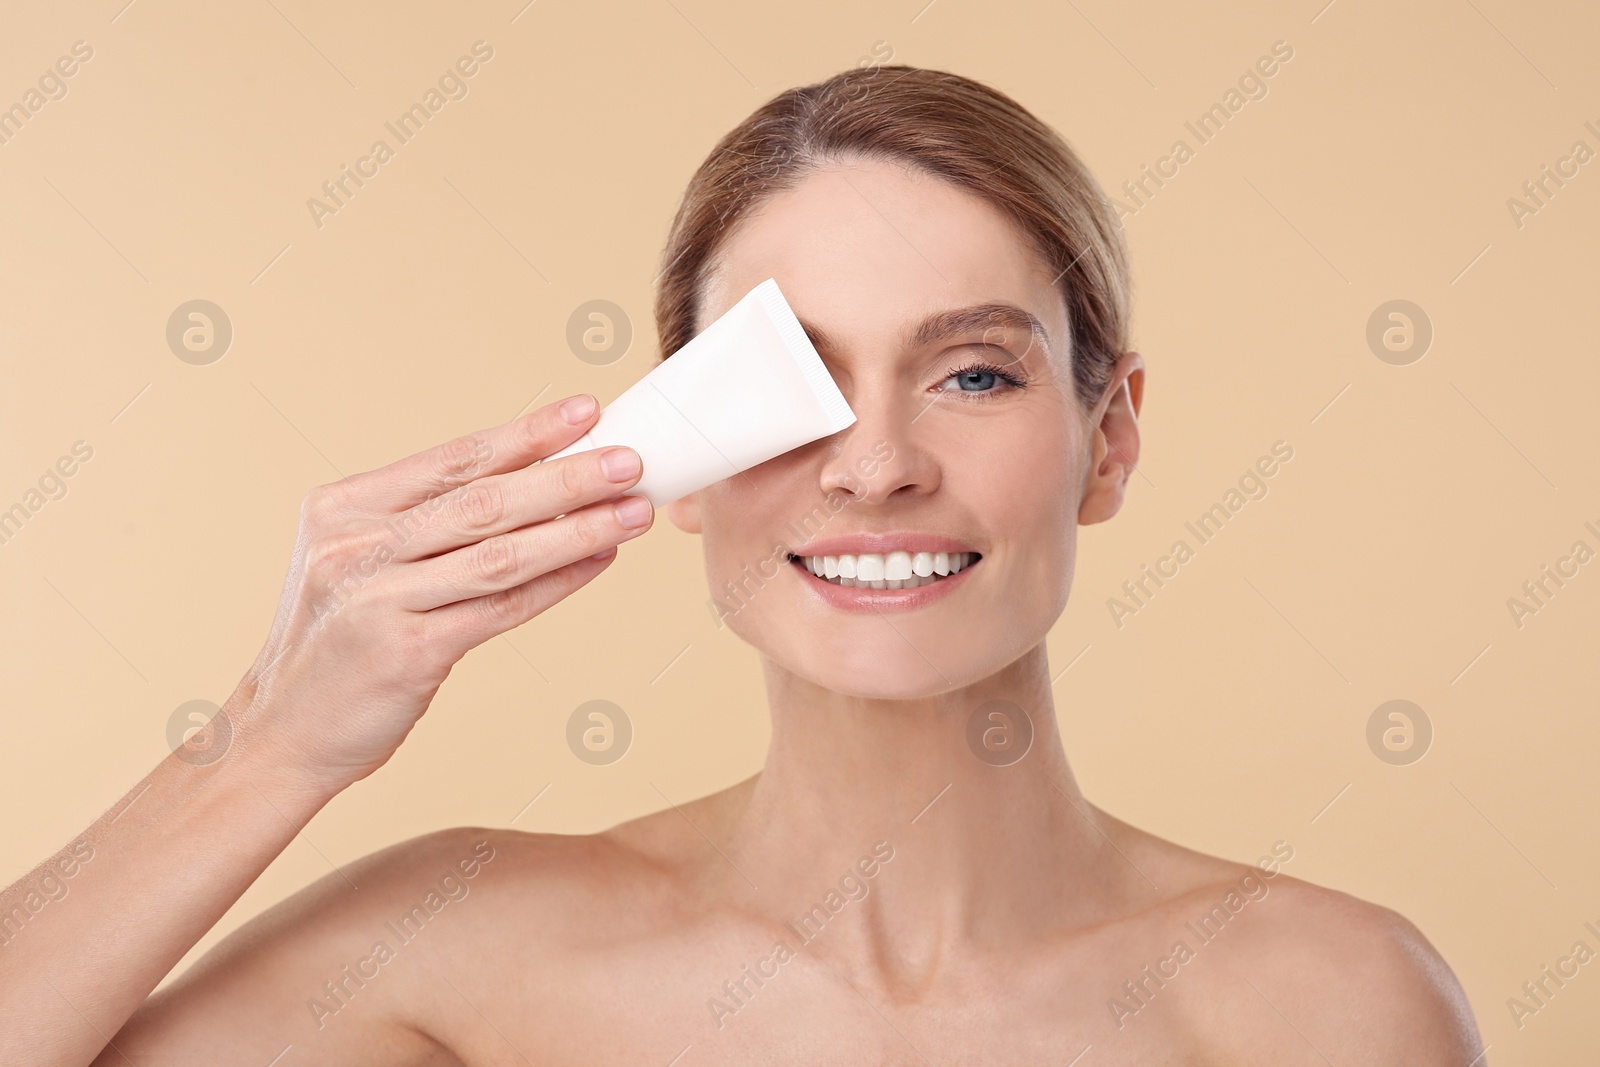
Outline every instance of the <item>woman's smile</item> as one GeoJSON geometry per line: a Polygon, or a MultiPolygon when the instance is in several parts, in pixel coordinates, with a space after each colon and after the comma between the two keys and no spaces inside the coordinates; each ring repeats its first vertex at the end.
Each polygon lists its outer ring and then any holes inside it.
{"type": "Polygon", "coordinates": [[[913,586],[903,585],[899,588],[888,588],[883,580],[876,584],[886,586],[880,589],[876,585],[844,584],[839,581],[815,576],[799,559],[791,561],[801,577],[822,601],[842,610],[857,612],[910,611],[924,607],[951,594],[966,583],[977,563],[971,564],[945,577],[937,576],[917,580],[923,583],[913,586]]]}
{"type": "Polygon", "coordinates": [[[788,561],[809,589],[822,601],[841,610],[863,612],[916,610],[925,607],[966,584],[966,577],[983,556],[962,542],[939,536],[912,534],[891,534],[833,538],[804,546],[788,555],[788,561]]]}

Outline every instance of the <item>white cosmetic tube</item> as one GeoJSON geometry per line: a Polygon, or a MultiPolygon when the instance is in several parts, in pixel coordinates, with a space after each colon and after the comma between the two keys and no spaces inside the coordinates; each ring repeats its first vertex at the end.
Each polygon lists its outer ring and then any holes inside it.
{"type": "Polygon", "coordinates": [[[656,508],[793,449],[848,427],[857,420],[773,279],[768,278],[603,409],[590,431],[543,462],[599,447],[627,445],[640,454],[642,477],[627,494],[646,497],[656,508]]]}

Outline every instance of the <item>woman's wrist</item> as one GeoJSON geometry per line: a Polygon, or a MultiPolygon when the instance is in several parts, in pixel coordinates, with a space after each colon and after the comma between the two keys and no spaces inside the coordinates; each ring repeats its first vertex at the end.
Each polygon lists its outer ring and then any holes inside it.
{"type": "Polygon", "coordinates": [[[319,765],[302,746],[295,744],[291,731],[283,727],[289,717],[275,713],[278,697],[269,694],[246,677],[224,704],[216,717],[226,721],[214,731],[212,743],[228,747],[218,760],[218,770],[255,790],[274,805],[303,814],[302,824],[361,776],[319,765]]]}

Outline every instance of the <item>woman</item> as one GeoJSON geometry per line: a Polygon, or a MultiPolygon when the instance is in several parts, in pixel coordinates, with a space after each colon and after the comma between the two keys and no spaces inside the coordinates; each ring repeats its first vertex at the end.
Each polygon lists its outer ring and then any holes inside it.
{"type": "MultiPolygon", "coordinates": [[[[261,655],[203,736],[232,730],[225,756],[212,762],[175,753],[51,863],[74,863],[71,898],[29,911],[0,954],[0,1059],[7,1063],[181,1064],[1240,1063],[1484,1064],[1474,1022],[1456,978],[1420,933],[1396,913],[1282,874],[1293,844],[1275,842],[1255,866],[1202,855],[1144,833],[1095,808],[1079,793],[1056,731],[1045,637],[1069,598],[1078,526],[1114,516],[1137,459],[1144,366],[1127,345],[1128,273],[1119,229],[1098,186],[1060,137],[1008,98],[959,76],[895,65],[851,72],[777,97],[724,137],[691,181],[666,249],[656,312],[662,352],[674,351],[762,279],[776,276],[859,419],[851,427],[668,505],[671,522],[700,536],[722,620],[761,654],[773,725],[764,771],[726,791],[586,837],[464,827],[403,842],[330,875],[244,925],[159,995],[150,991],[327,801],[389,760],[461,655],[573,594],[653,522],[632,450],[612,447],[538,464],[594,424],[593,398],[578,397],[309,494],[278,617],[261,655]],[[749,565],[777,555],[777,575],[752,585],[749,565]]],[[[39,883],[38,871],[0,901],[9,915],[39,883]]]]}

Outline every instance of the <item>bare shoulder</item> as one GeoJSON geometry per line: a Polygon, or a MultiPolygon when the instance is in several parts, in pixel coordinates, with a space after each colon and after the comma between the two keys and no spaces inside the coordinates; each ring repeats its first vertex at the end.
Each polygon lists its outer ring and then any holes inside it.
{"type": "Polygon", "coordinates": [[[704,834],[715,834],[737,813],[742,795],[737,787],[615,825],[601,832],[580,834],[532,833],[503,828],[453,827],[403,841],[344,868],[349,882],[361,887],[359,896],[342,892],[340,876],[330,875],[306,892],[305,909],[319,911],[335,926],[357,919],[367,924],[399,912],[415,914],[419,900],[441,912],[456,900],[472,895],[473,906],[457,908],[454,926],[461,938],[487,937],[500,944],[506,930],[515,930],[547,950],[557,950],[564,940],[590,942],[597,930],[642,936],[652,924],[681,924],[684,910],[693,910],[704,893],[699,874],[716,855],[704,834]],[[560,919],[524,929],[531,916],[560,919]]]}
{"type": "Polygon", "coordinates": [[[471,891],[476,898],[470,918],[462,908],[462,936],[482,939],[490,947],[504,944],[508,932],[553,960],[575,952],[587,957],[649,944],[665,931],[682,932],[707,922],[718,910],[718,883],[705,872],[721,861],[705,834],[717,835],[729,817],[729,790],[627,821],[600,832],[580,834],[531,833],[505,829],[459,828],[403,843],[394,865],[425,876],[428,871],[448,872],[451,864],[483,852],[482,871],[471,891]]]}
{"type": "Polygon", "coordinates": [[[420,968],[399,962],[423,951],[410,946],[421,938],[447,953],[463,933],[464,900],[475,887],[494,880],[489,873],[501,859],[495,832],[465,828],[423,835],[346,863],[247,921],[142,1004],[116,1036],[104,1062],[124,1062],[111,1053],[176,1064],[268,1061],[291,1043],[333,1058],[369,1051],[394,1064],[434,1065],[454,1062],[424,1029],[410,1025],[420,1000],[433,995],[419,984],[420,968]]]}
{"type": "Polygon", "coordinates": [[[1395,910],[1279,872],[1269,877],[1263,870],[1241,865],[1239,878],[1214,886],[1206,900],[1250,921],[1228,923],[1229,951],[1217,955],[1219,965],[1234,981],[1216,986],[1217,996],[1264,1021],[1261,1033],[1286,1038],[1298,1030],[1297,1040],[1336,1062],[1405,1065],[1409,1067],[1484,1067],[1482,1045],[1467,997],[1448,963],[1415,925],[1395,910]]]}
{"type": "Polygon", "coordinates": [[[429,1067],[457,1065],[463,1018],[498,994],[517,997],[516,1006],[548,1000],[541,976],[560,972],[525,966],[530,953],[558,960],[566,950],[657,926],[674,894],[663,891],[658,863],[606,835],[557,835],[468,826],[422,834],[348,862],[247,921],[141,1006],[114,1039],[119,1053],[167,1063],[268,1062],[289,1044],[320,1062],[374,1062],[429,1067]]]}
{"type": "Polygon", "coordinates": [[[1096,819],[1144,883],[1161,887],[1155,905],[1137,912],[1120,929],[1160,930],[1168,949],[1118,1014],[1140,1014],[1143,1000],[1187,1000],[1186,1024],[1194,1039],[1237,1062],[1281,1062],[1290,1048],[1333,1061],[1416,1067],[1486,1067],[1476,1023],[1464,991],[1448,964],[1415,924],[1392,909],[1288,875],[1282,868],[1296,855],[1290,843],[1277,840],[1253,863],[1241,863],[1185,848],[1097,811],[1096,819]],[[1179,981],[1170,993],[1160,982],[1190,971],[1208,976],[1202,982],[1179,981]]]}

